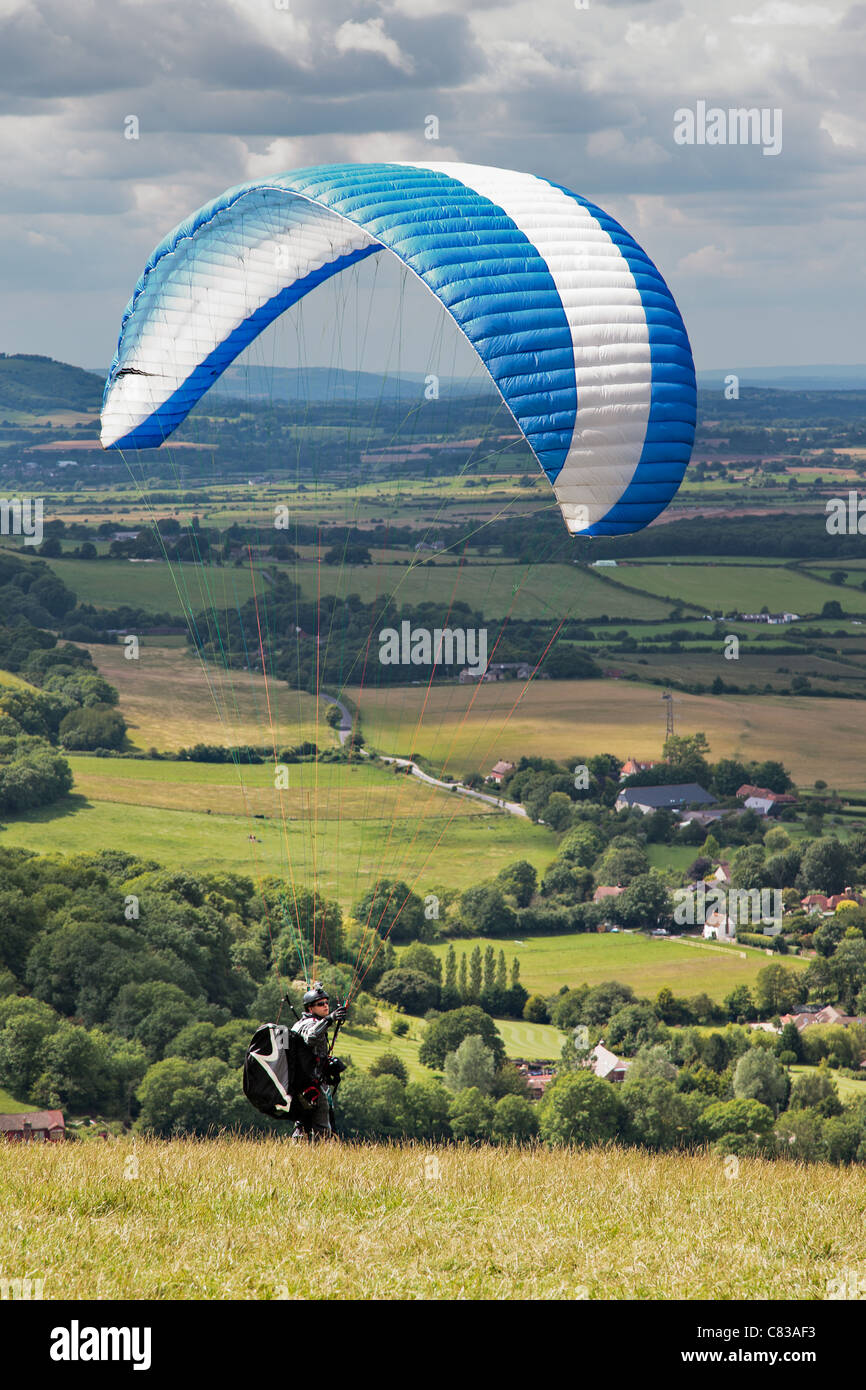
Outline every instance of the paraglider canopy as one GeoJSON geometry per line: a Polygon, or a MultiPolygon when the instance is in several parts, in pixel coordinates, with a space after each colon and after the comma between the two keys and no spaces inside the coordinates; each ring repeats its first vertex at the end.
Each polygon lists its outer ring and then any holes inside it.
{"type": "Polygon", "coordinates": [[[615,220],[577,194],[536,175],[467,164],[396,163],[320,166],[233,187],[176,227],[151,254],[126,310],[102,405],[102,441],[104,448],[136,449],[160,446],[237,355],[272,322],[317,285],[368,256],[386,252],[399,258],[438,299],[472,346],[552,486],[569,531],[589,536],[626,534],[644,527],[668,505],[682,480],[694,439],[696,398],[694,367],[687,334],[672,295],[648,256],[615,220]]]}

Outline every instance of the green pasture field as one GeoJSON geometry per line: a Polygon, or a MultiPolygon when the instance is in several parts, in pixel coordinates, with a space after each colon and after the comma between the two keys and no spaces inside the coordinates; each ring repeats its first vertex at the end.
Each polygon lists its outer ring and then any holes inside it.
{"type": "Polygon", "coordinates": [[[347,911],[381,877],[401,878],[423,896],[444,884],[462,890],[477,881],[480,862],[491,875],[516,859],[527,859],[542,873],[554,856],[555,848],[550,831],[509,815],[465,812],[466,801],[454,806],[441,794],[444,810],[436,814],[408,812],[405,818],[349,818],[308,821],[303,818],[282,824],[279,819],[252,820],[246,815],[218,814],[87,798],[74,794],[56,805],[22,817],[3,817],[0,844],[25,848],[41,853],[77,854],[112,848],[134,853],[168,867],[205,871],[229,870],[249,876],[257,883],[263,875],[277,874],[293,882],[318,887],[325,896],[338,900],[347,911]]]}
{"type": "Polygon", "coordinates": [[[365,603],[393,595],[402,603],[439,602],[444,614],[453,600],[461,601],[482,612],[487,619],[520,618],[550,619],[553,625],[568,615],[576,619],[595,618],[611,612],[624,617],[646,620],[668,616],[669,607],[655,598],[614,589],[598,577],[597,572],[565,564],[533,565],[485,561],[477,564],[470,560],[459,571],[457,555],[438,555],[431,564],[425,560],[407,565],[320,565],[302,562],[281,567],[291,580],[299,584],[305,597],[312,600],[318,592],[343,596],[356,592],[365,603]]]}
{"type": "Polygon", "coordinates": [[[538,1060],[557,1060],[560,1056],[564,1035],[552,1025],[529,1023],[521,1020],[505,1019],[495,1019],[496,1027],[506,1044],[507,1056],[511,1058],[522,1058],[529,1061],[538,1060]]]}
{"type": "Polygon", "coordinates": [[[701,682],[708,686],[717,678],[740,687],[755,685],[762,691],[766,684],[777,690],[789,689],[793,675],[806,676],[814,687],[832,691],[843,690],[862,696],[866,691],[866,664],[861,653],[861,664],[837,661],[820,653],[752,654],[743,643],[737,660],[725,660],[724,643],[719,640],[716,653],[690,651],[684,643],[684,651],[673,653],[656,652],[651,647],[639,652],[611,654],[611,658],[623,672],[644,678],[652,676],[691,682],[701,682]]]}
{"type": "Polygon", "coordinates": [[[425,1025],[420,1020],[406,1016],[406,1020],[410,1025],[410,1032],[404,1037],[393,1036],[389,1031],[367,1027],[354,1027],[349,1021],[343,1028],[336,1051],[343,1058],[350,1058],[354,1066],[366,1069],[381,1056],[388,1053],[397,1055],[406,1067],[410,1080],[430,1080],[434,1073],[419,1063],[418,1055],[425,1025]]]}
{"type": "MultiPolygon", "coordinates": [[[[300,587],[303,596],[357,594],[366,603],[396,595],[401,603],[440,602],[444,613],[455,598],[482,612],[489,619],[515,618],[594,619],[612,612],[623,618],[646,621],[666,617],[670,606],[650,595],[634,594],[607,586],[597,573],[579,566],[514,564],[489,557],[470,557],[460,570],[458,555],[444,553],[419,561],[408,549],[393,554],[403,562],[379,563],[379,554],[371,565],[320,564],[312,559],[281,565],[255,562],[257,592],[261,598],[268,582],[260,570],[279,570],[300,587]]],[[[88,561],[64,558],[50,561],[54,573],[85,602],[103,608],[128,605],[182,619],[207,610],[219,628],[221,615],[238,608],[254,595],[249,565],[115,560],[88,561]]]]}
{"type": "Polygon", "coordinates": [[[836,569],[848,572],[848,577],[843,584],[832,583],[832,589],[842,590],[846,595],[842,606],[848,609],[851,590],[859,590],[862,584],[866,579],[863,563],[858,561],[851,562],[844,560],[832,569],[809,566],[809,573],[830,582],[830,576],[836,569]]]}
{"type": "Polygon", "coordinates": [[[273,762],[220,764],[95,757],[71,754],[68,759],[75,776],[73,792],[93,801],[251,818],[261,814],[272,820],[315,827],[319,822],[332,822],[337,833],[341,823],[348,821],[390,823],[401,826],[400,839],[408,837],[420,822],[471,816],[496,816],[496,812],[483,802],[441,790],[381,766],[364,763],[309,762],[286,764],[287,787],[276,789],[273,762]]]}
{"type": "MultiPolygon", "coordinates": [[[[527,752],[562,760],[579,760],[604,751],[624,757],[659,758],[665,736],[664,707],[659,687],[615,680],[533,681],[525,691],[519,682],[434,687],[427,698],[419,688],[364,689],[349,686],[347,692],[359,705],[367,746],[389,752],[418,752],[456,777],[478,770],[486,774],[498,759],[516,761],[527,752]]],[[[799,785],[811,786],[819,777],[843,792],[866,787],[866,724],[859,701],[772,696],[695,695],[675,691],[674,704],[677,733],[705,732],[713,758],[781,759],[799,785]]]]}
{"type": "MultiPolygon", "coordinates": [[[[380,1029],[353,1027],[350,1022],[344,1027],[337,1049],[341,1056],[350,1056],[354,1065],[366,1068],[383,1053],[394,1053],[405,1063],[411,1080],[429,1079],[436,1073],[419,1063],[418,1055],[425,1029],[424,1021],[408,1015],[401,1015],[410,1026],[408,1034],[401,1038],[381,1028],[383,1022],[389,1026],[395,1016],[380,1014],[380,1029]]],[[[512,1019],[495,1019],[495,1025],[505,1043],[507,1057],[528,1060],[555,1060],[559,1058],[564,1035],[552,1025],[534,1024],[512,1019]]]]}
{"type": "Polygon", "coordinates": [[[846,557],[841,559],[836,563],[831,564],[824,560],[807,559],[803,563],[805,568],[812,572],[827,578],[833,570],[854,571],[863,571],[866,567],[866,558],[846,557]]]}
{"type": "Polygon", "coordinates": [[[190,1142],[124,1138],[108,1143],[3,1145],[0,1149],[0,1266],[7,1277],[44,1277],[44,1297],[74,1300],[315,1300],[336,1306],[345,1300],[706,1300],[823,1300],[842,1269],[865,1277],[861,1232],[866,1213],[866,1175],[858,1164],[846,1167],[741,1158],[736,1181],[725,1181],[721,1156],[711,1152],[653,1154],[611,1145],[586,1149],[476,1145],[291,1145],[282,1134],[259,1140],[233,1136],[190,1142]],[[133,1154],[137,1179],[125,1180],[133,1154]],[[22,1254],[21,1229],[27,1232],[26,1266],[22,1254]]]}
{"type": "MultiPolygon", "coordinates": [[[[704,992],[719,1002],[736,986],[751,985],[771,957],[759,950],[672,938],[653,938],[640,933],[576,933],[557,936],[533,936],[522,939],[477,938],[453,942],[459,958],[462,949],[469,951],[478,943],[483,953],[488,944],[505,951],[507,960],[516,954],[520,961],[520,981],[530,993],[554,994],[564,985],[574,988],[585,982],[591,986],[613,979],[631,986],[639,997],[654,999],[662,987],[669,986],[677,996],[689,996],[704,992]]],[[[784,965],[803,970],[807,963],[795,957],[783,957],[784,965]]],[[[431,948],[444,958],[448,944],[442,943],[431,948]]],[[[781,957],[773,955],[774,963],[781,957]]]]}
{"type": "MultiPolygon", "coordinates": [[[[835,1071],[831,1071],[830,1076],[837,1088],[840,1100],[845,1106],[860,1099],[866,1099],[866,1074],[863,1081],[853,1080],[849,1077],[841,1076],[835,1071]]],[[[788,1067],[792,1077],[808,1074],[816,1073],[819,1068],[800,1064],[795,1064],[788,1067]]]]}
{"type": "Polygon", "coordinates": [[[12,1114],[32,1111],[36,1108],[31,1104],[18,1100],[8,1091],[0,1087],[0,1114],[12,1114]]]}
{"type": "MultiPolygon", "coordinates": [[[[678,882],[681,875],[695,859],[699,852],[699,847],[673,844],[650,843],[646,845],[646,851],[652,868],[658,869],[678,882]]],[[[733,851],[727,852],[723,846],[721,858],[728,859],[733,851]]]]}
{"type": "MultiPolygon", "coordinates": [[[[617,568],[617,579],[651,594],[667,595],[693,607],[702,606],[707,611],[736,609],[741,612],[758,612],[765,604],[773,612],[820,613],[824,604],[833,598],[832,589],[803,573],[779,566],[761,565],[717,565],[708,560],[699,565],[675,564],[626,564],[617,568]]],[[[866,612],[866,594],[853,591],[846,592],[846,606],[857,612],[866,612]]]]}
{"type": "MultiPolygon", "coordinates": [[[[126,605],[180,617],[206,610],[214,612],[218,624],[220,614],[235,609],[253,595],[249,566],[222,565],[153,561],[52,559],[50,563],[52,569],[63,582],[76,593],[81,602],[104,608],[126,605]]],[[[264,585],[257,580],[260,595],[264,585]]]]}
{"type": "MultiPolygon", "coordinates": [[[[624,565],[627,570],[636,564],[642,567],[661,567],[665,568],[675,565],[705,566],[709,564],[713,566],[723,565],[741,567],[744,563],[743,557],[738,555],[721,556],[715,554],[709,559],[700,555],[687,555],[672,554],[661,557],[632,560],[625,556],[617,562],[617,570],[607,571],[615,577],[619,568],[624,565]]],[[[750,567],[760,566],[777,567],[781,564],[777,557],[770,556],[766,557],[749,557],[745,563],[750,567]]]]}

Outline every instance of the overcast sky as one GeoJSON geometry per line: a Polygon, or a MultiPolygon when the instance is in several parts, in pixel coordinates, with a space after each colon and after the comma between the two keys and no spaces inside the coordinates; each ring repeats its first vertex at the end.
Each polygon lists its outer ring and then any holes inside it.
{"type": "MultiPolygon", "coordinates": [[[[311,163],[392,159],[461,160],[526,170],[566,184],[615,215],[653,257],[681,306],[699,367],[864,362],[864,209],[866,205],[866,4],[832,0],[640,0],[520,0],[512,4],[425,0],[0,0],[0,147],[3,169],[0,215],[1,350],[43,353],[89,367],[109,364],[123,308],[150,249],[183,217],[232,184],[311,163]],[[782,111],[781,151],[768,156],[759,145],[677,144],[674,112],[700,103],[723,108],[753,106],[782,111]],[[439,118],[439,141],[425,139],[425,117],[439,118]],[[138,117],[140,139],[123,135],[128,116],[138,117]]],[[[375,368],[387,351],[373,332],[363,365],[375,368]]]]}

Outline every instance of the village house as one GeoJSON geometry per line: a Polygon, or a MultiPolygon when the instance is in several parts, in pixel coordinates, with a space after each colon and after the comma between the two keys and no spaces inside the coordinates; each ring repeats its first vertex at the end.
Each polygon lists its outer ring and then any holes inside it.
{"type": "Polygon", "coordinates": [[[818,893],[812,893],[801,899],[801,905],[807,913],[818,911],[825,915],[833,915],[838,908],[847,905],[862,907],[864,903],[863,895],[855,892],[848,886],[842,894],[828,896],[818,893]]]}
{"type": "Polygon", "coordinates": [[[588,1064],[596,1077],[614,1082],[622,1082],[631,1063],[628,1059],[620,1059],[604,1046],[603,1040],[593,1048],[589,1055],[588,1064]]]}
{"type": "Polygon", "coordinates": [[[593,894],[593,902],[598,903],[607,899],[616,898],[624,892],[624,887],[617,885],[615,886],[600,886],[596,888],[593,894]]]}
{"type": "Polygon", "coordinates": [[[555,1078],[555,1063],[551,1061],[528,1061],[519,1058],[514,1060],[516,1068],[525,1078],[532,1100],[540,1099],[546,1088],[555,1078]]]}
{"type": "Polygon", "coordinates": [[[660,809],[678,809],[689,804],[708,805],[713,803],[714,798],[696,783],[627,788],[620,792],[615,803],[616,810],[631,809],[640,809],[645,815],[660,809]]]}
{"type": "Polygon", "coordinates": [[[816,1011],[808,1006],[802,1006],[795,1012],[782,1015],[780,1021],[783,1026],[788,1023],[794,1023],[799,1032],[812,1025],[836,1025],[846,1027],[857,1024],[866,1025],[866,1015],[853,1016],[844,1014],[833,1006],[825,1006],[816,1011]]]}
{"type": "Polygon", "coordinates": [[[733,941],[736,936],[736,922],[730,915],[715,908],[707,914],[704,924],[702,934],[704,938],[720,941],[733,941]]]}
{"type": "Polygon", "coordinates": [[[639,773],[645,771],[650,770],[656,766],[656,761],[639,761],[629,757],[620,769],[619,781],[639,773]]]}
{"type": "Polygon", "coordinates": [[[755,810],[760,814],[773,814],[778,809],[784,806],[797,804],[797,797],[793,795],[776,793],[769,789],[749,784],[743,784],[738,789],[736,793],[737,798],[744,801],[747,808],[755,810]]]}
{"type": "MultiPolygon", "coordinates": [[[[534,668],[529,662],[510,662],[508,663],[492,663],[484,670],[480,672],[475,668],[463,668],[457,677],[460,684],[501,682],[509,679],[526,680],[532,679],[534,668]]],[[[549,679],[549,673],[539,671],[535,673],[534,680],[549,679]]]]}
{"type": "Polygon", "coordinates": [[[499,760],[494,766],[490,773],[485,780],[495,783],[498,786],[502,784],[503,780],[507,777],[514,771],[515,765],[511,762],[503,760],[499,760]]]}
{"type": "Polygon", "coordinates": [[[766,623],[772,625],[778,625],[785,624],[799,620],[800,615],[790,612],[784,612],[780,613],[776,613],[740,614],[741,621],[766,623]]]}
{"type": "Polygon", "coordinates": [[[696,823],[705,828],[722,819],[727,812],[722,808],[703,810],[690,810],[681,812],[678,830],[691,823],[696,823]]]}
{"type": "Polygon", "coordinates": [[[828,896],[818,893],[812,893],[801,899],[801,905],[807,913],[818,910],[823,913],[828,912],[828,896]]]}
{"type": "Polygon", "coordinates": [[[24,1112],[12,1114],[0,1114],[0,1135],[11,1142],[57,1142],[65,1140],[65,1121],[61,1111],[51,1110],[36,1112],[24,1112]]]}

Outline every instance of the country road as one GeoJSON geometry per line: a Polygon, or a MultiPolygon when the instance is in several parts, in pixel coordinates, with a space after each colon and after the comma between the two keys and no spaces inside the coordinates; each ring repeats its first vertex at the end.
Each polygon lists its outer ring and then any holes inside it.
{"type": "Polygon", "coordinates": [[[379,755],[382,761],[411,769],[411,773],[425,783],[449,791],[456,790],[459,794],[476,799],[520,817],[527,818],[527,812],[520,804],[506,801],[489,794],[479,792],[469,788],[460,783],[447,782],[433,777],[422,770],[410,759],[384,755],[379,755]]]}
{"type": "MultiPolygon", "coordinates": [[[[410,759],[387,755],[379,755],[383,762],[411,769],[411,774],[427,784],[450,792],[455,789],[459,794],[481,801],[518,817],[527,818],[526,810],[518,803],[504,801],[493,795],[476,791],[465,786],[461,783],[447,782],[436,778],[425,772],[414,762],[410,759]]],[[[337,730],[341,745],[345,744],[352,731],[352,717],[349,711],[338,698],[322,690],[320,698],[329,704],[336,704],[341,711],[342,721],[337,730]]],[[[361,747],[360,751],[363,756],[371,756],[367,751],[361,747]]]]}

